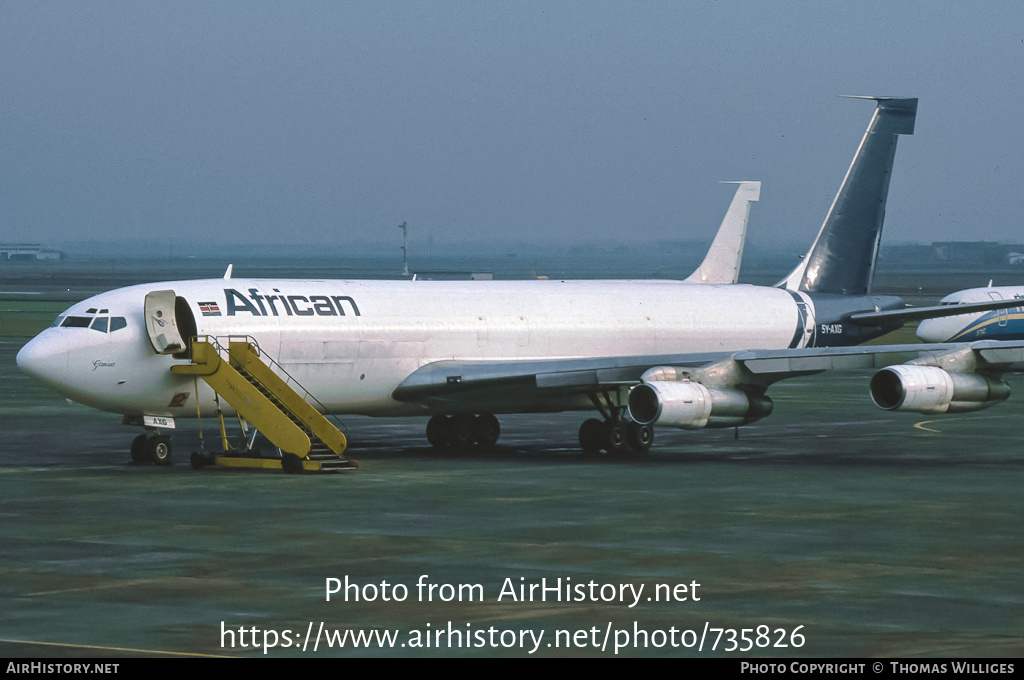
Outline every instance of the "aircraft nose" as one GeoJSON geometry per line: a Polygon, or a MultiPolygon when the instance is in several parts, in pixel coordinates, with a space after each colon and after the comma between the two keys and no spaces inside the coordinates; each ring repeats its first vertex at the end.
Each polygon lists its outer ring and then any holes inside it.
{"type": "Polygon", "coordinates": [[[66,341],[62,334],[53,329],[48,329],[22,347],[16,357],[16,363],[21,370],[38,379],[51,384],[60,385],[64,383],[68,360],[68,350],[66,341]]]}
{"type": "Polygon", "coordinates": [[[918,326],[916,333],[918,338],[925,342],[941,342],[948,339],[942,331],[944,330],[939,323],[938,324],[935,319],[922,321],[918,326]]]}

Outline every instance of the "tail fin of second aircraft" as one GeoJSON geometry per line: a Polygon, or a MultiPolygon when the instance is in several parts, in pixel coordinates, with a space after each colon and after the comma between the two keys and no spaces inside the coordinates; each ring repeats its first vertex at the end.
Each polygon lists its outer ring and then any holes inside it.
{"type": "Polygon", "coordinates": [[[736,192],[716,235],[702,263],[684,282],[690,283],[736,283],[739,275],[751,203],[759,200],[761,182],[757,181],[742,181],[738,182],[722,182],[738,185],[736,192]]]}
{"type": "Polygon", "coordinates": [[[913,135],[918,98],[855,97],[876,100],[877,108],[841,186],[814,243],[802,261],[779,286],[790,290],[851,295],[869,294],[882,230],[886,203],[898,134],[913,135]]]}

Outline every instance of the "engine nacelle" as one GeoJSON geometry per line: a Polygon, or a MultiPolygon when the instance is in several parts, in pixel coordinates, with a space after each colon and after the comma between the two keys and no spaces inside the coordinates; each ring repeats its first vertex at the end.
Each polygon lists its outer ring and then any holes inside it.
{"type": "Polygon", "coordinates": [[[732,389],[710,389],[699,383],[688,381],[650,381],[634,387],[629,394],[628,405],[630,418],[643,425],[658,425],[689,429],[732,427],[747,424],[769,415],[772,410],[772,399],[762,395],[749,395],[743,391],[732,389]]]}
{"type": "Polygon", "coordinates": [[[884,368],[875,373],[871,380],[870,391],[873,402],[882,409],[908,411],[930,414],[968,412],[987,408],[1008,398],[1010,389],[1005,381],[971,373],[951,373],[938,367],[903,364],[884,368]]]}

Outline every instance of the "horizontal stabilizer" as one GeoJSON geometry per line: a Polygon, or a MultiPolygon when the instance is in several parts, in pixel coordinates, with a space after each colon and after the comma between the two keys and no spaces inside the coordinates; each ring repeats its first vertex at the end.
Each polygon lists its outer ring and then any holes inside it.
{"type": "Polygon", "coordinates": [[[874,326],[882,324],[890,324],[903,323],[910,321],[944,317],[1018,307],[1022,306],[1022,301],[1018,299],[1012,300],[997,300],[985,302],[912,308],[853,314],[850,318],[851,323],[864,326],[874,326]]]}
{"type": "Polygon", "coordinates": [[[901,134],[910,135],[914,134],[917,107],[918,103],[918,98],[906,98],[874,96],[841,95],[845,98],[872,100],[878,102],[878,109],[885,112],[889,120],[889,134],[901,134]]]}

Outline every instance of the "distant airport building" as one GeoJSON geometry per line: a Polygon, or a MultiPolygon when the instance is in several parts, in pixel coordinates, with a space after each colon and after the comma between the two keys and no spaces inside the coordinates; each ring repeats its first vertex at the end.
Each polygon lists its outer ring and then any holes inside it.
{"type": "Polygon", "coordinates": [[[58,260],[63,258],[64,254],[59,251],[42,247],[40,244],[10,244],[0,243],[0,261],[27,261],[50,260],[58,260]]]}
{"type": "Polygon", "coordinates": [[[955,241],[951,242],[934,242],[933,247],[936,259],[940,261],[948,261],[960,264],[973,264],[994,265],[1006,262],[1009,249],[1007,245],[994,242],[968,242],[955,241]]]}
{"type": "Polygon", "coordinates": [[[493,273],[488,272],[455,271],[443,270],[421,270],[412,275],[413,280],[445,280],[449,281],[462,280],[493,280],[493,273]]]}
{"type": "Polygon", "coordinates": [[[881,259],[890,263],[911,264],[930,264],[960,266],[980,266],[1017,265],[1024,264],[1024,256],[1019,251],[1021,245],[981,241],[950,241],[948,242],[934,242],[929,245],[923,244],[896,244],[883,246],[880,253],[881,259]]]}

